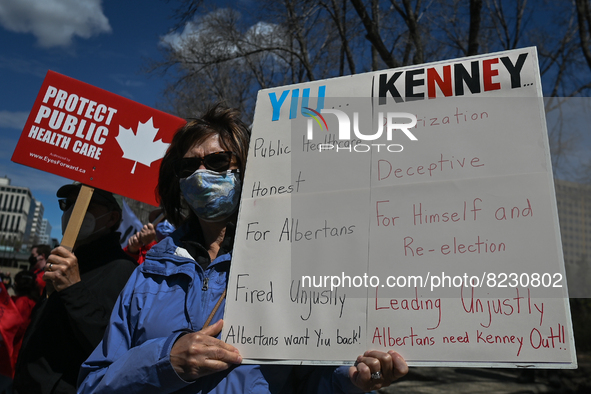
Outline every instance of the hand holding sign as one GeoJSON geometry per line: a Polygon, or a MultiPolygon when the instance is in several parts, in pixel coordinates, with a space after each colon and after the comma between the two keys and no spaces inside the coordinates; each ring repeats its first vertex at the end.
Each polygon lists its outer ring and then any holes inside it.
{"type": "MultiPolygon", "coordinates": [[[[66,251],[71,253],[73,249],[83,220],[88,206],[92,197],[94,189],[83,185],[79,193],[71,216],[67,226],[64,232],[64,237],[62,238],[61,245],[66,251]]],[[[55,290],[61,291],[64,288],[63,283],[59,283],[57,288],[53,282],[55,278],[57,281],[57,273],[52,273],[48,275],[47,271],[51,271],[52,265],[53,262],[48,259],[46,266],[46,272],[43,277],[43,280],[47,282],[47,295],[49,296],[55,290]]],[[[75,262],[77,276],[78,277],[68,281],[72,284],[80,280],[77,268],[77,262],[75,262]]],[[[72,273],[72,269],[68,268],[68,273],[72,273]]],[[[74,264],[68,264],[69,267],[74,264]]]]}
{"type": "Polygon", "coordinates": [[[387,352],[375,351],[367,351],[358,357],[354,365],[349,368],[349,376],[353,384],[364,391],[376,390],[388,386],[395,381],[408,373],[408,367],[404,359],[396,352],[391,350],[387,352]]]}
{"type": "Polygon", "coordinates": [[[30,328],[31,344],[43,343],[42,349],[20,352],[19,363],[23,367],[14,382],[19,392],[27,392],[31,384],[37,387],[58,386],[67,391],[76,391],[75,383],[62,377],[78,375],[81,360],[85,360],[103,336],[114,303],[137,264],[127,257],[121,249],[118,235],[115,231],[121,218],[121,200],[112,193],[123,195],[153,205],[157,204],[155,190],[161,157],[166,145],[183,120],[97,88],[50,71],[44,81],[13,156],[13,161],[75,180],[81,183],[64,185],[57,192],[64,218],[68,223],[61,246],[55,249],[49,258],[44,278],[47,282],[49,300],[45,312],[30,328]],[[115,137],[142,124],[151,126],[139,127],[132,141],[120,146],[115,137]],[[142,155],[135,153],[129,161],[130,143],[141,148],[142,155]],[[153,140],[158,140],[159,149],[153,150],[153,140]],[[144,164],[134,169],[137,160],[144,164]],[[62,349],[69,349],[66,355],[62,349]]]}
{"type": "Polygon", "coordinates": [[[77,257],[68,249],[62,246],[59,246],[52,251],[51,254],[47,260],[46,271],[42,279],[47,282],[48,287],[51,285],[52,291],[48,289],[47,294],[50,295],[53,290],[60,292],[74,284],[81,281],[77,257]]]}
{"type": "Polygon", "coordinates": [[[170,362],[177,373],[180,377],[187,381],[193,381],[205,376],[228,369],[233,365],[241,363],[242,359],[236,348],[214,337],[221,331],[223,324],[223,320],[219,320],[218,322],[199,331],[186,334],[179,338],[172,347],[170,354],[170,362]]]}

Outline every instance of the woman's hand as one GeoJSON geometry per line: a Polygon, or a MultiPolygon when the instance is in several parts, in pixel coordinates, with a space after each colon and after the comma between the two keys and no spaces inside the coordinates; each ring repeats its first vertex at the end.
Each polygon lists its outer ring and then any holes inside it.
{"type": "Polygon", "coordinates": [[[407,374],[408,368],[406,361],[396,352],[391,350],[386,353],[379,351],[367,351],[362,355],[358,357],[354,366],[350,367],[349,372],[349,376],[353,384],[364,391],[370,391],[389,386],[394,381],[407,374]]]}
{"type": "Polygon", "coordinates": [[[45,273],[42,278],[43,280],[52,284],[54,289],[59,292],[67,288],[76,283],[81,281],[77,258],[74,254],[63,247],[60,246],[52,250],[45,266],[45,273]]]}
{"type": "Polygon", "coordinates": [[[185,381],[193,381],[201,377],[208,375],[227,369],[233,364],[241,364],[242,358],[236,348],[214,337],[221,331],[223,324],[223,320],[220,320],[214,324],[197,332],[187,334],[180,337],[173,346],[171,350],[170,357],[171,363],[178,375],[185,381]]]}

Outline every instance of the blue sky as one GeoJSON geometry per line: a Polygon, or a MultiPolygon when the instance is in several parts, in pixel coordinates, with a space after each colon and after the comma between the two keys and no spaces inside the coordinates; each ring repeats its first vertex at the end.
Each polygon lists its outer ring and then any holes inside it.
{"type": "Polygon", "coordinates": [[[48,219],[52,227],[52,237],[61,240],[61,212],[58,207],[55,192],[61,185],[72,181],[48,173],[10,162],[11,157],[27,117],[47,71],[52,70],[153,107],[157,105],[164,83],[163,77],[158,74],[148,74],[141,72],[148,59],[159,59],[158,43],[160,37],[166,34],[174,22],[171,18],[176,3],[156,0],[3,0],[0,14],[0,176],[9,176],[12,185],[29,187],[35,199],[41,201],[45,209],[44,217],[48,219]]]}
{"type": "MultiPolygon", "coordinates": [[[[13,185],[29,187],[35,198],[44,204],[45,216],[52,226],[52,237],[61,239],[61,212],[58,208],[55,193],[60,186],[71,181],[54,175],[10,162],[11,157],[29,112],[37,95],[47,70],[52,70],[123,96],[152,107],[156,107],[165,84],[164,77],[158,73],[147,74],[142,71],[148,61],[160,59],[159,39],[168,33],[175,22],[171,19],[175,8],[179,3],[172,0],[75,0],[1,0],[0,15],[0,176],[9,176],[13,185]]],[[[582,132],[570,155],[574,160],[570,166],[576,168],[591,158],[591,133],[582,132]]],[[[225,0],[216,2],[219,7],[226,4],[252,11],[252,2],[245,0],[230,2],[225,0]]],[[[586,130],[584,126],[573,129],[586,130]]]]}

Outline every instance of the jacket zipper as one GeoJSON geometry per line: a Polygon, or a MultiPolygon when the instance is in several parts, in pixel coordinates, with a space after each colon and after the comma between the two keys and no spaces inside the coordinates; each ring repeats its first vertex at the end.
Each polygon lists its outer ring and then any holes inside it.
{"type": "Polygon", "coordinates": [[[208,289],[208,285],[209,279],[210,278],[206,277],[205,276],[202,288],[202,291],[207,291],[208,289]]]}

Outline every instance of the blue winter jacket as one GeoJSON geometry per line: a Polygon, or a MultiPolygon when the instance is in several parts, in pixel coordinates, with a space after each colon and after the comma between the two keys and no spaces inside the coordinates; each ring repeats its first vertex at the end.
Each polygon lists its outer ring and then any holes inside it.
{"type": "MultiPolygon", "coordinates": [[[[150,250],[144,263],[135,270],[119,297],[112,314],[109,326],[102,341],[81,368],[78,393],[192,393],[336,393],[359,392],[351,383],[348,377],[348,367],[289,366],[275,365],[240,365],[218,373],[201,378],[194,382],[187,382],[180,378],[170,363],[170,351],[176,340],[181,334],[200,330],[226,287],[231,253],[220,254],[205,270],[193,259],[186,249],[178,247],[184,229],[180,229],[171,236],[165,239],[150,250]]],[[[222,318],[224,307],[223,303],[216,313],[212,322],[222,318]]]]}

